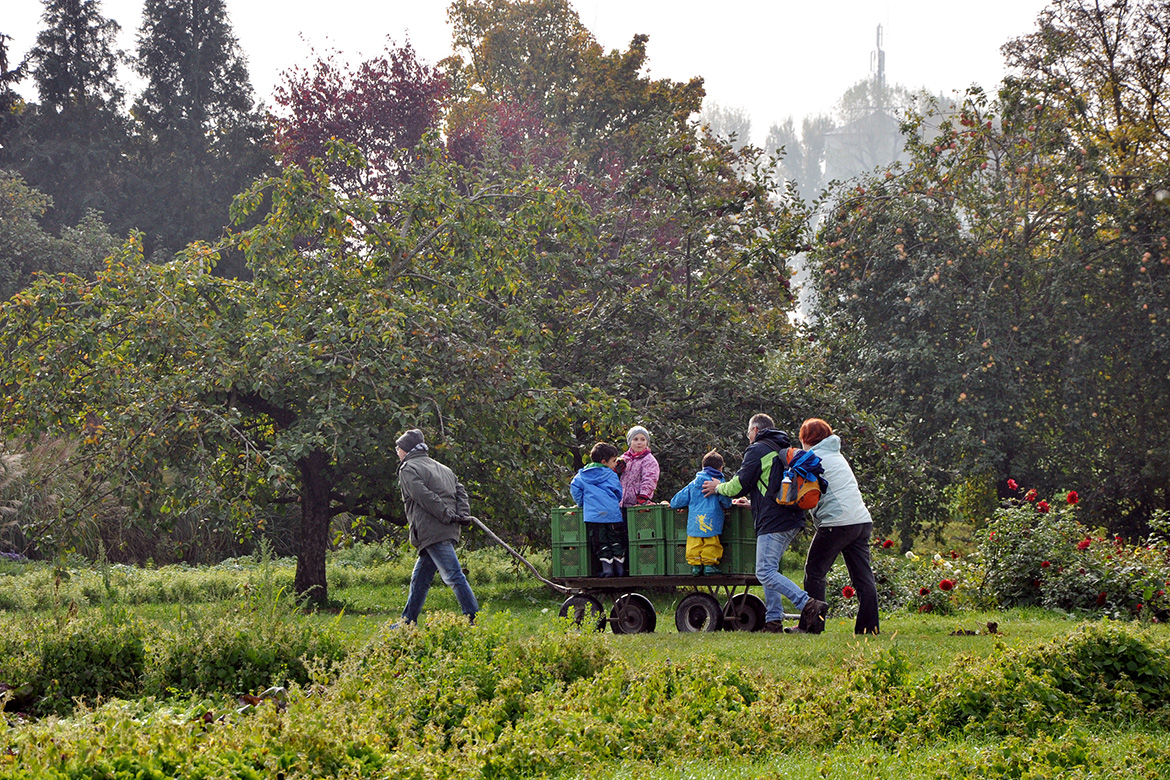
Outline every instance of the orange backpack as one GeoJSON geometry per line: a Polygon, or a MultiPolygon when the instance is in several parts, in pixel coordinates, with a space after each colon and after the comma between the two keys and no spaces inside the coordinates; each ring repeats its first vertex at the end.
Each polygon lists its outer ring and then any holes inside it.
{"type": "Polygon", "coordinates": [[[774,494],[775,503],[785,506],[793,506],[805,510],[814,509],[817,505],[822,493],[821,481],[815,471],[820,465],[820,460],[814,453],[789,447],[786,454],[786,467],[783,471],[780,482],[774,494]]]}

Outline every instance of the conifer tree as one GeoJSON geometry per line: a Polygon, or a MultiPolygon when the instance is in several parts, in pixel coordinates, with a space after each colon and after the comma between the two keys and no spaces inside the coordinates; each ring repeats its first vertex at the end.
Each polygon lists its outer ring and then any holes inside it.
{"type": "MultiPolygon", "coordinates": [[[[137,221],[157,251],[170,253],[197,239],[214,239],[228,222],[228,210],[232,197],[272,167],[261,111],[256,107],[245,61],[233,33],[223,0],[146,0],[134,68],[146,79],[146,86],[132,110],[142,132],[143,147],[138,161],[145,194],[137,221]]],[[[239,269],[220,268],[231,275],[239,269]]]]}
{"type": "Polygon", "coordinates": [[[104,211],[119,232],[129,227],[117,216],[121,212],[124,160],[128,139],[127,123],[119,113],[124,93],[117,80],[117,68],[123,54],[116,48],[116,36],[121,26],[102,15],[100,0],[44,0],[43,24],[27,61],[16,69],[29,68],[38,92],[38,102],[16,115],[5,112],[11,126],[5,129],[5,144],[0,153],[0,164],[19,172],[28,183],[51,197],[52,207],[45,213],[44,226],[55,233],[84,219],[88,211],[104,211]]]}

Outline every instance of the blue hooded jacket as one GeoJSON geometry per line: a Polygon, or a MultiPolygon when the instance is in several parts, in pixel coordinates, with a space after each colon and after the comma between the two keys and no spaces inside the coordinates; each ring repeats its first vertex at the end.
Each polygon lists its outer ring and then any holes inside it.
{"type": "Polygon", "coordinates": [[[621,482],[616,472],[601,463],[591,463],[578,471],[572,480],[570,486],[570,492],[575,503],[581,507],[584,523],[614,523],[623,521],[620,503],[622,492],[621,482]]]}
{"type": "Polygon", "coordinates": [[[688,508],[687,535],[691,537],[713,537],[722,533],[724,522],[724,508],[730,506],[733,500],[729,497],[717,494],[712,496],[703,496],[702,486],[705,481],[712,479],[724,481],[725,477],[721,471],[712,467],[706,467],[695,475],[694,480],[677,493],[670,501],[670,506],[675,509],[688,508]]]}

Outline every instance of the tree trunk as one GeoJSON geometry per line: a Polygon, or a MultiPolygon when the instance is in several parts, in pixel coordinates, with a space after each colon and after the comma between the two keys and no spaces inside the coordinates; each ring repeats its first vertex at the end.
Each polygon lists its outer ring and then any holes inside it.
{"type": "Polygon", "coordinates": [[[327,601],[326,564],[326,553],[328,548],[330,519],[328,467],[329,459],[323,451],[315,451],[297,463],[301,476],[301,504],[302,512],[294,587],[297,595],[323,606],[327,601]]]}

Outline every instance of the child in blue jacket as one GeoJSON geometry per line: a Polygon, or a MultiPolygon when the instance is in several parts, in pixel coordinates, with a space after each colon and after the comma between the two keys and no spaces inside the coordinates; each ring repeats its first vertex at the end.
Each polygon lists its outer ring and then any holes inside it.
{"type": "Polygon", "coordinates": [[[697,473],[694,480],[676,494],[670,501],[670,506],[675,509],[688,508],[686,559],[691,566],[692,575],[722,573],[718,565],[724,553],[720,538],[724,523],[724,508],[731,505],[732,498],[720,495],[704,496],[702,490],[703,483],[712,479],[723,481],[724,458],[713,449],[705,455],[702,462],[703,469],[697,473]]]}
{"type": "Polygon", "coordinates": [[[620,504],[623,490],[620,480],[614,469],[621,453],[617,446],[604,442],[598,442],[592,448],[590,456],[592,462],[580,469],[571,481],[570,490],[573,500],[581,507],[592,557],[600,562],[601,577],[620,577],[626,574],[625,564],[628,547],[628,532],[620,504]]]}

